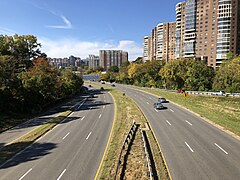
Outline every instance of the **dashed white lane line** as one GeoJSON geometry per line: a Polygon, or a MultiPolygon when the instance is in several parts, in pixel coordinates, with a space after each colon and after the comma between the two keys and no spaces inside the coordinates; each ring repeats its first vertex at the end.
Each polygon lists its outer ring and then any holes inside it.
{"type": "Polygon", "coordinates": [[[92,109],[92,107],[89,108],[92,109]]]}
{"type": "Polygon", "coordinates": [[[186,146],[190,149],[191,152],[194,152],[192,148],[189,146],[187,142],[185,142],[186,146]]]}
{"type": "Polygon", "coordinates": [[[171,123],[167,120],[166,121],[171,127],[171,123]]]}
{"type": "Polygon", "coordinates": [[[218,145],[219,144],[214,143],[216,146],[226,154],[228,154],[228,152],[226,152],[223,148],[218,145]]]}
{"type": "Polygon", "coordinates": [[[81,121],[83,121],[85,117],[84,115],[81,119],[81,121]]]}
{"type": "Polygon", "coordinates": [[[104,110],[105,106],[105,104],[103,107],[104,110]]]}
{"type": "Polygon", "coordinates": [[[170,110],[171,112],[175,112],[171,109],[170,110]]]}
{"type": "Polygon", "coordinates": [[[21,177],[19,180],[22,180],[32,169],[33,168],[30,169],[22,176],[21,177]]]}
{"type": "Polygon", "coordinates": [[[157,111],[159,110],[155,109],[156,112],[159,112],[157,111]]]}
{"type": "Polygon", "coordinates": [[[99,120],[101,118],[102,114],[100,114],[99,116],[99,120]]]}
{"type": "Polygon", "coordinates": [[[87,141],[90,136],[92,132],[90,132],[86,138],[87,141]]]}
{"type": "Polygon", "coordinates": [[[69,131],[62,139],[65,139],[70,133],[69,131]]]}
{"type": "Polygon", "coordinates": [[[57,179],[57,180],[61,180],[60,179],[63,175],[65,173],[66,169],[64,169],[57,179]]]}
{"type": "Polygon", "coordinates": [[[152,99],[150,96],[149,99],[152,99]]]}
{"type": "Polygon", "coordinates": [[[149,104],[149,102],[145,102],[148,104],[149,104]]]}
{"type": "Polygon", "coordinates": [[[192,125],[189,121],[185,120],[191,127],[192,125]]]}

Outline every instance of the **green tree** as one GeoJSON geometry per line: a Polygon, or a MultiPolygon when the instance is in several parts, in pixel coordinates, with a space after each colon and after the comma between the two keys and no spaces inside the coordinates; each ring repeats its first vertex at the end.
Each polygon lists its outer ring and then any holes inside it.
{"type": "Polygon", "coordinates": [[[218,90],[225,90],[225,91],[233,93],[234,92],[240,92],[240,57],[235,57],[234,59],[230,60],[227,61],[220,66],[216,73],[216,74],[213,85],[213,89],[218,90]]]}
{"type": "Polygon", "coordinates": [[[118,66],[110,66],[107,71],[111,73],[118,73],[119,71],[119,70],[118,66]]]}

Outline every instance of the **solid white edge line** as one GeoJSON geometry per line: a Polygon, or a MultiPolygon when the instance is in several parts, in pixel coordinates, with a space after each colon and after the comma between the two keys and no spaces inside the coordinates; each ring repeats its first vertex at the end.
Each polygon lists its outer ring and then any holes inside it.
{"type": "Polygon", "coordinates": [[[105,106],[105,104],[103,107],[104,110],[105,106]]]}
{"type": "Polygon", "coordinates": [[[19,180],[22,180],[32,169],[32,168],[28,170],[19,180]]]}
{"type": "Polygon", "coordinates": [[[100,114],[99,117],[100,120],[102,114],[100,114]]]}
{"type": "Polygon", "coordinates": [[[171,112],[175,112],[171,109],[170,110],[171,112]]]}
{"type": "Polygon", "coordinates": [[[226,154],[228,154],[228,152],[227,152],[221,147],[216,143],[214,143],[216,146],[226,154]]]}
{"type": "Polygon", "coordinates": [[[188,124],[192,126],[192,125],[189,121],[185,120],[188,124]]]}
{"type": "Polygon", "coordinates": [[[65,139],[70,133],[69,131],[62,139],[65,139]]]}
{"type": "Polygon", "coordinates": [[[192,151],[190,152],[194,152],[192,148],[189,146],[187,142],[185,142],[186,146],[192,151]]]}
{"type": "Polygon", "coordinates": [[[149,102],[145,102],[148,104],[149,104],[149,102]]]}
{"type": "Polygon", "coordinates": [[[84,115],[81,119],[81,122],[85,117],[84,115]]]}
{"type": "Polygon", "coordinates": [[[86,140],[89,138],[92,132],[90,132],[87,137],[86,140]]]}
{"type": "Polygon", "coordinates": [[[171,123],[167,120],[166,121],[171,127],[171,123]]]}
{"type": "Polygon", "coordinates": [[[57,180],[61,180],[60,179],[63,175],[65,173],[66,169],[64,169],[57,179],[57,180]]]}

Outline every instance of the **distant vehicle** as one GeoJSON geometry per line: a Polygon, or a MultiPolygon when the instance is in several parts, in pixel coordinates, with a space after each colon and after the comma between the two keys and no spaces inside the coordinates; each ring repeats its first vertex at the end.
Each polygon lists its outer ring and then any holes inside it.
{"type": "Polygon", "coordinates": [[[158,102],[163,103],[167,103],[168,101],[164,98],[158,98],[158,102]]]}
{"type": "Polygon", "coordinates": [[[158,102],[156,103],[154,103],[154,108],[157,109],[165,109],[165,107],[161,104],[163,103],[158,102]]]}
{"type": "Polygon", "coordinates": [[[89,96],[90,98],[94,98],[94,94],[90,94],[89,96]]]}
{"type": "Polygon", "coordinates": [[[90,84],[89,87],[92,87],[90,84]]]}
{"type": "Polygon", "coordinates": [[[212,95],[223,96],[225,93],[226,92],[221,90],[219,91],[213,92],[212,95]]]}
{"type": "Polygon", "coordinates": [[[101,86],[100,90],[104,90],[103,86],[102,88],[101,86]]]}
{"type": "Polygon", "coordinates": [[[101,84],[105,84],[104,80],[103,82],[102,80],[101,84]]]}
{"type": "Polygon", "coordinates": [[[115,84],[111,84],[112,87],[115,87],[115,84]]]}
{"type": "Polygon", "coordinates": [[[185,90],[184,89],[180,89],[176,92],[179,93],[185,93],[185,90]]]}

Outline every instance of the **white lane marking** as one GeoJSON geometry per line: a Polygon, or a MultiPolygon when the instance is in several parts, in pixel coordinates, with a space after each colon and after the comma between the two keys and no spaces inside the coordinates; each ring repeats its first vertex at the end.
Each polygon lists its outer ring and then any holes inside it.
{"type": "Polygon", "coordinates": [[[70,133],[69,131],[62,139],[65,139],[70,133]]]}
{"type": "Polygon", "coordinates": [[[103,107],[104,110],[105,106],[105,104],[103,107]]]}
{"type": "Polygon", "coordinates": [[[89,108],[92,109],[92,107],[89,108]]]}
{"type": "Polygon", "coordinates": [[[21,177],[19,180],[22,180],[32,169],[33,168],[30,169],[22,176],[21,177]]]}
{"type": "Polygon", "coordinates": [[[219,144],[213,143],[226,154],[228,154],[228,152],[226,152],[223,148],[218,145],[219,144]]]}
{"type": "Polygon", "coordinates": [[[189,146],[187,142],[185,142],[186,146],[192,151],[190,152],[194,152],[192,148],[189,146]]]}
{"type": "Polygon", "coordinates": [[[148,104],[149,104],[149,102],[145,102],[148,104]]]}
{"type": "Polygon", "coordinates": [[[66,169],[63,170],[63,171],[57,179],[57,180],[61,180],[60,179],[63,175],[65,173],[66,169]]]}
{"type": "Polygon", "coordinates": [[[166,121],[171,127],[171,123],[167,120],[166,121]]]}
{"type": "Polygon", "coordinates": [[[192,125],[189,121],[185,120],[191,127],[192,125]]]}
{"type": "Polygon", "coordinates": [[[157,111],[159,110],[155,109],[156,112],[159,112],[157,111]]]}
{"type": "Polygon", "coordinates": [[[170,110],[171,112],[175,112],[171,109],[170,110]]]}
{"type": "Polygon", "coordinates": [[[81,119],[81,122],[85,117],[84,115],[81,119]]]}
{"type": "Polygon", "coordinates": [[[149,99],[152,99],[150,96],[149,99]]]}
{"type": "Polygon", "coordinates": [[[99,120],[101,117],[101,113],[99,116],[99,120]]]}
{"type": "Polygon", "coordinates": [[[86,140],[89,138],[92,132],[90,132],[87,137],[86,140]]]}

